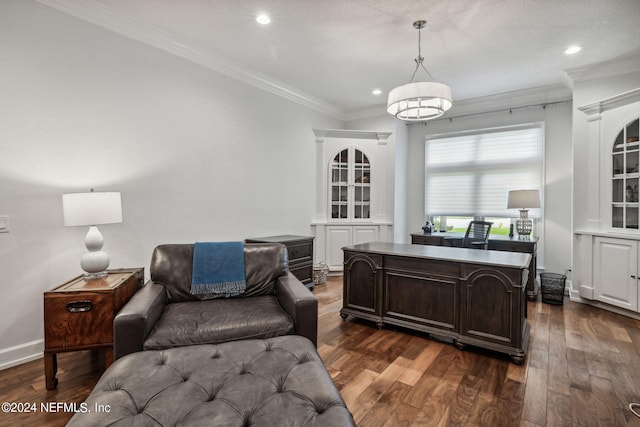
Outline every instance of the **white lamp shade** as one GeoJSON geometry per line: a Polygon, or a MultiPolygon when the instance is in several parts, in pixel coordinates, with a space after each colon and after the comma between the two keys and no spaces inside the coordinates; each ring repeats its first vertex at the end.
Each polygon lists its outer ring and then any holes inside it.
{"type": "Polygon", "coordinates": [[[508,196],[507,209],[521,209],[540,208],[540,204],[539,191],[536,189],[529,189],[527,190],[519,190],[509,191],[508,196]]]}
{"type": "Polygon", "coordinates": [[[79,226],[118,223],[122,222],[121,192],[90,192],[88,193],[72,193],[63,195],[63,204],[64,226],[79,226]]]}
{"type": "Polygon", "coordinates": [[[434,82],[418,82],[402,85],[390,91],[388,96],[387,111],[391,114],[402,120],[409,121],[419,121],[433,119],[439,117],[452,106],[452,100],[450,88],[445,84],[434,82]]]}

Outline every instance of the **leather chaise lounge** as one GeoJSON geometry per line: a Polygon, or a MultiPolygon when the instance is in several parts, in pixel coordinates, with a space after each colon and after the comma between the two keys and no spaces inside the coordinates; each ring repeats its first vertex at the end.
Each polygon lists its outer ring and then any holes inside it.
{"type": "Polygon", "coordinates": [[[67,427],[104,426],[118,427],[151,426],[182,426],[249,427],[314,426],[330,427],[355,426],[353,418],[310,341],[300,336],[290,335],[258,340],[242,340],[213,345],[199,345],[133,353],[116,360],[106,371],[85,402],[88,411],[74,414],[67,427]]]}
{"type": "Polygon", "coordinates": [[[306,337],[315,345],[317,341],[317,299],[299,280],[288,271],[286,247],[282,244],[257,243],[244,245],[246,290],[241,296],[235,297],[192,295],[190,291],[192,273],[194,244],[167,244],[156,247],[153,253],[150,268],[150,279],[117,314],[114,321],[114,359],[142,350],[156,350],[189,345],[214,344],[235,340],[263,338],[294,334],[306,337]]]}
{"type": "Polygon", "coordinates": [[[106,370],[85,402],[87,410],[75,413],[67,426],[266,426],[321,426],[325,427],[356,426],[351,415],[316,350],[317,330],[317,300],[305,286],[287,270],[287,248],[281,244],[244,244],[246,292],[238,297],[209,299],[190,293],[194,244],[160,245],[153,252],[150,271],[151,278],[117,314],[114,324],[114,355],[117,360],[106,370]]]}

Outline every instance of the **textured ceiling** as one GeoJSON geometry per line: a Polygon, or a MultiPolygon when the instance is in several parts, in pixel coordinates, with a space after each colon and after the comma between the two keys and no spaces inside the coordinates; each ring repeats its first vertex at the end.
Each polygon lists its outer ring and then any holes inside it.
{"type": "MultiPolygon", "coordinates": [[[[324,105],[343,116],[378,107],[383,111],[387,92],[394,87],[408,82],[414,69],[418,34],[411,22],[425,18],[429,24],[422,32],[422,50],[426,66],[435,80],[451,85],[453,101],[543,86],[567,83],[566,69],[640,54],[640,0],[257,0],[39,0],[43,3],[118,31],[126,26],[121,21],[138,28],[139,38],[148,42],[159,35],[195,55],[208,58],[213,63],[254,76],[324,105]],[[259,11],[268,13],[273,21],[264,27],[254,21],[259,11]],[[584,50],[573,56],[564,55],[562,50],[573,44],[580,44],[584,50]],[[74,13],[74,8],[93,7],[91,12],[74,13]],[[108,22],[94,17],[97,12],[110,16],[108,22]],[[382,95],[376,97],[370,93],[375,88],[382,89],[382,95]]],[[[418,77],[424,81],[427,76],[419,72],[418,77]]]]}

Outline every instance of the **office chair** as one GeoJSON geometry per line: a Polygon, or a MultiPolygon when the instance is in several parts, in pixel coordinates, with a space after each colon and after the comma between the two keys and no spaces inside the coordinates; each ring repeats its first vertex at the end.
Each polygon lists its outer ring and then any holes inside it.
{"type": "Polygon", "coordinates": [[[487,249],[490,232],[493,222],[479,221],[471,221],[469,224],[464,237],[461,242],[461,247],[468,248],[483,249],[487,249]]]}

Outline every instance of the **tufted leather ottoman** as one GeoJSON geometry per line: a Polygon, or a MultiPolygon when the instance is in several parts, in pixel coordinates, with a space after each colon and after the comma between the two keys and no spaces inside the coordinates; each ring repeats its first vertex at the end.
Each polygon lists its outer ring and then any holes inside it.
{"type": "Polygon", "coordinates": [[[132,353],[118,360],[107,369],[86,401],[88,412],[75,414],[67,426],[269,426],[355,426],[353,419],[314,347],[308,339],[300,336],[283,336],[261,340],[249,340],[229,342],[216,345],[201,345],[132,353]],[[104,408],[100,413],[96,408],[104,408]]]}

